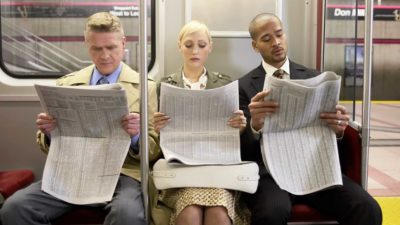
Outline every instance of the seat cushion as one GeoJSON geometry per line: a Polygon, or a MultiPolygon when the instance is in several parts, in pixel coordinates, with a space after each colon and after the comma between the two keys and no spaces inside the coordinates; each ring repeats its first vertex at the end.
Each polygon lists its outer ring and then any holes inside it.
{"type": "Polygon", "coordinates": [[[325,221],[323,222],[330,221],[335,221],[334,219],[320,212],[313,208],[303,204],[294,204],[292,208],[292,213],[291,218],[289,222],[316,222],[325,221]]]}
{"type": "Polygon", "coordinates": [[[357,130],[350,126],[348,126],[345,131],[344,136],[340,144],[339,150],[339,154],[342,172],[344,174],[350,178],[355,182],[361,185],[361,179],[362,173],[361,169],[362,159],[362,142],[360,134],[357,130]]]}
{"type": "Polygon", "coordinates": [[[18,190],[23,188],[32,183],[34,179],[34,175],[32,171],[30,170],[11,170],[9,171],[0,171],[0,193],[5,199],[9,197],[11,195],[18,190]]]}
{"type": "Polygon", "coordinates": [[[65,225],[84,224],[103,224],[103,223],[105,216],[105,212],[99,208],[95,208],[91,207],[82,206],[80,207],[75,209],[65,214],[53,221],[52,220],[52,224],[57,225],[65,225]]]}

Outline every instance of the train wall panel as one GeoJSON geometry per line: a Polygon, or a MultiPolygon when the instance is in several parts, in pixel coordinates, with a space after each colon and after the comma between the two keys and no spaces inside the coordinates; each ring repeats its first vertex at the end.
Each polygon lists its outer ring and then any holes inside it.
{"type": "Polygon", "coordinates": [[[16,102],[8,101],[0,101],[0,144],[1,142],[0,149],[1,154],[0,159],[0,170],[20,169],[24,168],[33,170],[36,179],[41,178],[46,156],[39,148],[36,144],[36,127],[35,122],[37,113],[42,112],[41,107],[39,102],[35,101],[20,101],[16,102]]]}

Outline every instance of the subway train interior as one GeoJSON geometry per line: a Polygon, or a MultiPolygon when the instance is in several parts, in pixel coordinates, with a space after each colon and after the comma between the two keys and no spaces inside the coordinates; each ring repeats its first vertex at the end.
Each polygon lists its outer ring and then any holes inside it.
{"type": "MultiPolygon", "coordinates": [[[[400,225],[400,89],[400,1],[396,0],[220,0],[121,0],[117,1],[105,0],[90,1],[68,0],[1,0],[1,29],[2,39],[0,45],[0,172],[23,170],[32,170],[35,182],[41,180],[46,159],[36,142],[36,116],[43,110],[33,84],[54,85],[57,78],[92,64],[85,46],[83,31],[87,16],[104,10],[118,16],[123,23],[127,43],[123,61],[142,74],[140,67],[141,60],[147,61],[147,75],[157,81],[163,77],[176,71],[182,66],[182,57],[178,49],[177,41],[180,28],[191,19],[204,22],[210,29],[213,42],[213,47],[206,64],[208,69],[230,75],[235,80],[261,64],[261,57],[253,50],[248,28],[249,23],[254,16],[263,12],[274,13],[281,18],[288,40],[288,57],[296,62],[320,71],[332,71],[341,76],[341,81],[339,102],[347,108],[354,126],[359,133],[361,154],[360,184],[377,200],[383,211],[383,225],[400,225]],[[146,56],[142,56],[139,42],[141,25],[147,36],[146,56]],[[144,1],[147,18],[140,20],[140,6],[144,1]]],[[[310,221],[294,221],[289,224],[337,224],[330,220],[310,221]]],[[[4,184],[0,175],[0,186],[4,184]]]]}

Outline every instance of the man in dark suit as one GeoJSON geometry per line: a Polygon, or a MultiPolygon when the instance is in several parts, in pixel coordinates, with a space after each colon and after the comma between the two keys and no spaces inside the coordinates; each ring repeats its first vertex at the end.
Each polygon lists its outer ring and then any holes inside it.
{"type": "MultiPolygon", "coordinates": [[[[347,177],[343,175],[343,186],[328,189],[305,195],[293,195],[280,188],[268,172],[262,160],[260,144],[261,132],[266,117],[276,112],[279,106],[277,102],[264,100],[264,97],[268,95],[270,91],[262,91],[266,76],[278,76],[283,79],[304,79],[316,76],[318,72],[295,63],[287,58],[287,41],[280,19],[272,14],[263,13],[256,16],[249,25],[249,31],[252,38],[252,45],[255,51],[259,52],[263,59],[262,64],[244,76],[239,81],[240,106],[249,120],[245,131],[241,137],[242,160],[257,161],[260,167],[260,179],[258,189],[254,195],[244,194],[244,200],[247,204],[252,214],[252,224],[266,224],[270,225],[281,224],[287,224],[293,203],[300,202],[307,204],[334,217],[340,224],[357,225],[377,225],[382,223],[382,214],[379,205],[364,189],[347,177]]],[[[337,105],[336,112],[330,112],[322,113],[320,117],[336,134],[339,142],[350,119],[344,106],[337,105]]]]}

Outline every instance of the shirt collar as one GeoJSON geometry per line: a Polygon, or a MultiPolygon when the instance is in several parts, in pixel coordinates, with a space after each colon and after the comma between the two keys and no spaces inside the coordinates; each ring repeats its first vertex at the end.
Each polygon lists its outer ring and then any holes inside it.
{"type": "Polygon", "coordinates": [[[264,69],[266,72],[266,76],[271,76],[276,70],[280,69],[284,70],[286,74],[290,77],[290,71],[289,62],[288,58],[286,58],[285,63],[280,68],[276,68],[267,63],[263,60],[262,63],[262,65],[264,69]]]}
{"type": "Polygon", "coordinates": [[[207,83],[206,68],[204,68],[203,73],[200,77],[198,81],[194,83],[192,83],[185,77],[183,69],[182,72],[182,77],[185,89],[200,90],[205,89],[207,83]]]}
{"type": "MultiPolygon", "coordinates": [[[[122,68],[122,63],[120,63],[120,64],[114,72],[106,76],[110,84],[115,83],[117,83],[117,81],[121,72],[122,68]]],[[[96,85],[98,80],[102,77],[105,76],[98,71],[96,67],[94,67],[93,73],[91,78],[90,85],[96,85]]]]}

